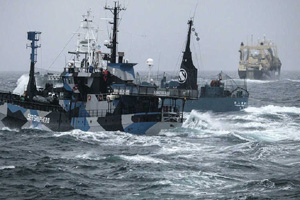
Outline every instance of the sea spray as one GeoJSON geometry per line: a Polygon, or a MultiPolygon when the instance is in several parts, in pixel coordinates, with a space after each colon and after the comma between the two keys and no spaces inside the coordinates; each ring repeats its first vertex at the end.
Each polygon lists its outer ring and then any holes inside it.
{"type": "Polygon", "coordinates": [[[28,74],[24,74],[18,79],[17,83],[17,87],[13,90],[13,94],[17,94],[20,95],[24,94],[25,91],[29,80],[29,76],[28,74]]]}

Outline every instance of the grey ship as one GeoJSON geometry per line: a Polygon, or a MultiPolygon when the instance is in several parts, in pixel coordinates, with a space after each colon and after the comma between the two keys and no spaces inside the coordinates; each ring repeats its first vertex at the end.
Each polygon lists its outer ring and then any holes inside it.
{"type": "MultiPolygon", "coordinates": [[[[197,99],[191,99],[186,101],[184,109],[185,112],[191,112],[191,110],[209,111],[218,112],[238,111],[243,109],[248,106],[248,100],[249,94],[247,90],[247,87],[245,79],[242,83],[238,84],[231,78],[227,75],[222,72],[218,75],[218,79],[214,80],[199,89],[199,95],[197,99]]],[[[179,73],[178,81],[167,81],[166,76],[163,77],[161,81],[161,88],[187,88],[193,90],[198,90],[197,80],[197,76],[198,72],[196,67],[194,66],[192,58],[192,54],[190,48],[191,36],[191,32],[194,30],[197,41],[199,41],[199,37],[194,28],[192,28],[193,22],[191,19],[189,22],[189,27],[187,39],[187,44],[184,52],[183,53],[183,57],[179,73]]]]}
{"type": "Polygon", "coordinates": [[[257,44],[258,45],[245,46],[243,42],[241,43],[239,53],[240,51],[240,58],[238,70],[239,77],[242,79],[251,79],[262,80],[275,79],[279,79],[280,75],[281,67],[281,62],[279,58],[278,59],[277,46],[272,42],[265,39],[257,44]]]}
{"type": "Polygon", "coordinates": [[[184,110],[189,113],[193,108],[194,110],[207,111],[220,112],[239,111],[244,109],[248,107],[248,103],[249,93],[247,89],[247,85],[245,80],[238,83],[226,74],[220,71],[216,80],[211,80],[210,84],[206,84],[200,88],[200,97],[196,100],[189,100],[186,102],[184,110]]]}

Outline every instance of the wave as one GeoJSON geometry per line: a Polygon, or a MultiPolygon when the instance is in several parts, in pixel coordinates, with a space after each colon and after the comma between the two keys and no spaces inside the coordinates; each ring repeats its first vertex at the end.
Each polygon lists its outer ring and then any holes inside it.
{"type": "Polygon", "coordinates": [[[27,74],[23,74],[17,81],[17,87],[13,90],[13,94],[21,95],[25,93],[24,92],[26,89],[29,79],[29,75],[27,74]]]}
{"type": "Polygon", "coordinates": [[[253,83],[258,84],[262,84],[276,82],[280,81],[278,80],[258,80],[246,79],[247,83],[252,84],[253,83]]]}
{"type": "Polygon", "coordinates": [[[88,160],[92,160],[95,161],[104,159],[107,158],[103,156],[99,156],[98,154],[91,152],[86,153],[80,154],[75,156],[76,159],[88,160]]]}
{"type": "Polygon", "coordinates": [[[0,166],[0,170],[9,169],[15,169],[15,166],[0,166]]]}
{"type": "Polygon", "coordinates": [[[269,105],[262,107],[247,107],[243,112],[225,113],[213,113],[192,111],[183,125],[184,128],[189,129],[198,130],[198,137],[203,137],[203,132],[206,136],[210,135],[213,137],[223,135],[234,136],[247,141],[263,141],[274,142],[282,140],[300,140],[300,108],[296,107],[290,107],[269,105]]]}
{"type": "Polygon", "coordinates": [[[257,107],[249,107],[243,110],[246,111],[244,112],[259,114],[263,114],[267,113],[271,114],[285,113],[289,113],[300,114],[300,107],[289,107],[283,106],[267,105],[269,106],[257,107]]]}
{"type": "Polygon", "coordinates": [[[300,80],[287,79],[288,81],[293,82],[300,83],[300,80]]]}
{"type": "Polygon", "coordinates": [[[127,146],[141,146],[145,147],[150,146],[161,146],[161,144],[159,136],[152,136],[150,137],[146,135],[137,135],[129,133],[118,131],[105,131],[91,132],[87,132],[77,129],[74,130],[66,132],[59,132],[54,134],[55,137],[58,137],[69,136],[73,137],[77,140],[86,142],[90,143],[94,142],[98,143],[102,143],[102,145],[106,145],[127,146]]]}
{"type": "Polygon", "coordinates": [[[15,132],[19,132],[21,130],[17,129],[12,129],[8,127],[5,127],[5,126],[0,129],[3,131],[15,132]]]}
{"type": "Polygon", "coordinates": [[[98,142],[107,137],[107,133],[105,131],[97,132],[92,132],[84,131],[77,129],[75,129],[70,131],[64,132],[58,132],[53,135],[56,137],[70,136],[74,137],[79,140],[90,141],[98,141],[98,142]]]}
{"type": "Polygon", "coordinates": [[[193,109],[188,117],[187,115],[187,120],[183,123],[183,127],[185,128],[189,128],[199,130],[206,130],[206,133],[223,134],[227,134],[230,133],[223,128],[227,125],[225,125],[222,120],[220,120],[217,116],[216,118],[216,114],[209,112],[204,112],[204,113],[194,110],[193,109]]]}
{"type": "Polygon", "coordinates": [[[152,156],[136,155],[132,156],[120,155],[121,158],[125,160],[130,161],[137,163],[161,163],[165,164],[166,163],[170,163],[166,161],[165,160],[151,157],[152,156]]]}

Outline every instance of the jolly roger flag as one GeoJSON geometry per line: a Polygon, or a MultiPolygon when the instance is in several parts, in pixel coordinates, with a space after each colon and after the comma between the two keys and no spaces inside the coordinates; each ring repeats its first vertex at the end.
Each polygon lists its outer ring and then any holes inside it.
{"type": "Polygon", "coordinates": [[[197,70],[193,64],[191,51],[190,50],[190,44],[191,28],[193,24],[192,20],[189,20],[188,25],[189,23],[189,28],[187,40],[186,47],[185,51],[183,53],[183,57],[179,74],[179,84],[178,88],[181,89],[189,89],[196,90],[198,89],[197,82],[197,70]]]}

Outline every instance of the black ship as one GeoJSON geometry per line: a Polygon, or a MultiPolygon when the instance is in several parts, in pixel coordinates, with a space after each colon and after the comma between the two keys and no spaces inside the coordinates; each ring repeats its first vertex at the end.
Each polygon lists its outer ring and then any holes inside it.
{"type": "MultiPolygon", "coordinates": [[[[198,95],[198,90],[196,90],[195,81],[188,82],[184,87],[169,89],[164,89],[149,85],[148,86],[140,85],[134,83],[135,76],[134,69],[135,63],[130,63],[124,62],[124,52],[117,52],[118,41],[117,41],[119,12],[123,10],[117,1],[113,7],[104,7],[113,13],[115,19],[111,23],[113,26],[113,32],[109,42],[104,45],[111,50],[109,54],[102,52],[94,33],[93,21],[89,10],[81,22],[82,31],[77,43],[77,50],[69,52],[73,57],[67,64],[60,76],[63,83],[61,87],[54,87],[49,82],[41,89],[37,90],[35,78],[35,66],[37,55],[38,43],[41,32],[28,32],[28,40],[31,41],[31,56],[29,80],[26,91],[22,95],[18,95],[7,92],[0,92],[0,126],[19,129],[26,128],[35,128],[54,131],[68,131],[74,129],[79,129],[85,131],[123,131],[136,134],[155,134],[164,129],[180,127],[184,121],[183,114],[185,102],[190,99],[197,99],[198,95]]],[[[186,71],[188,76],[189,71],[186,71]]]]}

